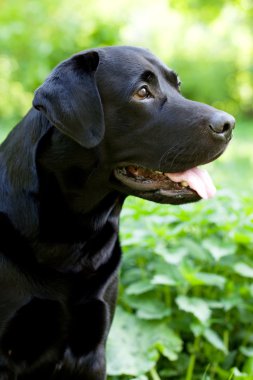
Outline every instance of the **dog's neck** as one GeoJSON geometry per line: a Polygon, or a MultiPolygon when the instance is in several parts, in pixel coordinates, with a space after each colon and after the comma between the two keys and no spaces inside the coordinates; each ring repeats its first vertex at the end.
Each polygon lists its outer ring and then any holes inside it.
{"type": "MultiPolygon", "coordinates": [[[[70,272],[74,273],[81,272],[90,275],[93,273],[109,260],[115,248],[118,239],[119,217],[122,205],[122,200],[110,194],[101,202],[92,213],[74,215],[70,213],[65,215],[58,215],[53,212],[41,216],[40,226],[41,230],[41,235],[39,240],[41,248],[37,250],[36,256],[38,261],[62,272],[70,272]]],[[[41,206],[44,210],[45,205],[41,206]]]]}
{"type": "MultiPolygon", "coordinates": [[[[55,128],[51,128],[41,141],[37,151],[36,162],[39,180],[40,228],[42,239],[49,242],[54,251],[54,246],[65,245],[66,258],[63,250],[55,255],[49,253],[49,259],[56,257],[57,267],[64,271],[69,267],[77,271],[82,270],[94,271],[102,264],[100,259],[107,260],[105,252],[101,253],[102,248],[106,247],[106,252],[109,256],[114,248],[118,234],[119,215],[125,197],[110,188],[108,182],[109,175],[104,167],[100,167],[101,157],[102,152],[86,150],[60,133],[55,128]],[[71,244],[74,253],[71,258],[69,254],[71,244]]],[[[50,252],[49,247],[46,252],[50,252]]]]}

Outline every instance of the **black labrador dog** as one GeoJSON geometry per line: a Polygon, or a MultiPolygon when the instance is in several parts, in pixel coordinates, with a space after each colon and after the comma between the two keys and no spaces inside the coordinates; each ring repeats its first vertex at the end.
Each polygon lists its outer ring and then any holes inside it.
{"type": "Polygon", "coordinates": [[[81,52],[59,64],[36,92],[31,110],[9,135],[0,149],[0,380],[64,380],[105,380],[105,343],[113,317],[117,293],[117,271],[121,256],[118,234],[119,214],[127,194],[166,204],[180,204],[213,196],[214,190],[210,177],[196,166],[210,162],[222,154],[230,140],[235,121],[233,117],[207,105],[185,99],[180,93],[180,84],[178,76],[147,50],[131,47],[110,47],[81,52]]]}

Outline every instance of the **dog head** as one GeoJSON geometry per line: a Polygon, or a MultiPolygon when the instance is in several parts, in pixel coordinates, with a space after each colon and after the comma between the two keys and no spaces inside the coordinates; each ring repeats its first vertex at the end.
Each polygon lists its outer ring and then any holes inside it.
{"type": "Polygon", "coordinates": [[[222,154],[230,141],[235,122],[231,115],[207,105],[184,98],[180,92],[180,81],[177,75],[146,49],[122,46],[99,49],[79,53],[59,65],[36,92],[33,105],[47,117],[51,124],[80,145],[84,151],[91,150],[101,151],[103,157],[99,170],[107,173],[108,181],[107,186],[121,193],[133,195],[158,202],[176,204],[190,202],[209,197],[215,192],[209,175],[196,167],[212,161],[222,154]]]}

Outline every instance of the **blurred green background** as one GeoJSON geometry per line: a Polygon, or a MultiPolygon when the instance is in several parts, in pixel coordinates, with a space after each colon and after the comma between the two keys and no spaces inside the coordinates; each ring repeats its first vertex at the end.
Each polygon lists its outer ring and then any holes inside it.
{"type": "Polygon", "coordinates": [[[180,207],[159,206],[140,200],[129,199],[126,203],[122,219],[121,237],[125,253],[122,267],[119,306],[108,346],[108,371],[113,380],[130,379],[143,380],[190,379],[253,379],[253,330],[252,325],[253,299],[253,208],[252,203],[253,179],[253,0],[247,0],[91,0],[0,0],[0,141],[30,108],[34,92],[56,64],[78,51],[93,47],[124,44],[146,47],[155,53],[180,75],[183,95],[195,100],[205,102],[233,114],[237,120],[234,138],[223,156],[208,167],[219,190],[216,200],[180,207]]]}

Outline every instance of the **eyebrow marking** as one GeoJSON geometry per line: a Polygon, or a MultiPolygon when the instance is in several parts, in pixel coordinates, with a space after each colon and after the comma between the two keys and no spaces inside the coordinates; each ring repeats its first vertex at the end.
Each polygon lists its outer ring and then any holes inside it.
{"type": "Polygon", "coordinates": [[[174,70],[166,71],[164,69],[164,74],[167,81],[177,86],[181,84],[181,82],[178,75],[174,70]]]}
{"type": "Polygon", "coordinates": [[[154,81],[155,75],[152,71],[148,70],[146,70],[146,71],[142,73],[140,78],[142,78],[140,79],[146,82],[151,82],[153,79],[154,81]]]}

